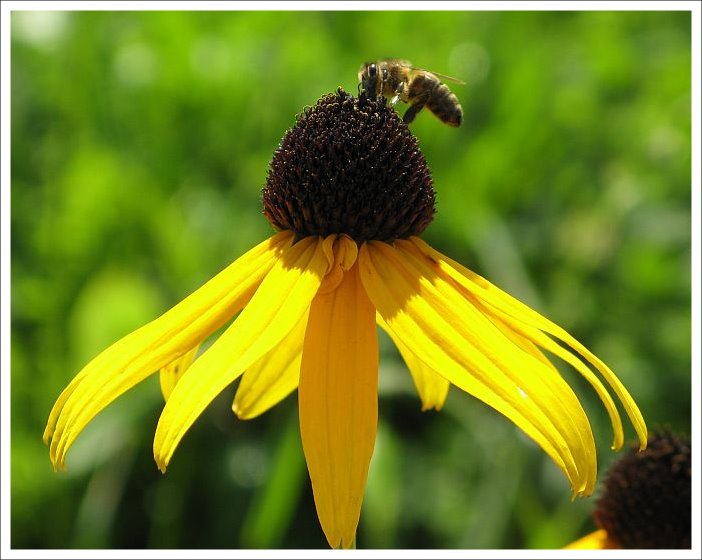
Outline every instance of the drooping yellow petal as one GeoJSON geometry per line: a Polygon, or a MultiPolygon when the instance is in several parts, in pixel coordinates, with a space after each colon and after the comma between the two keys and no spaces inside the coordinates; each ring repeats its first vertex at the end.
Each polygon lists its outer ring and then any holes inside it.
{"type": "MultiPolygon", "coordinates": [[[[251,419],[263,413],[284,398],[298,386],[301,356],[307,322],[306,313],[281,344],[269,352],[244,372],[233,405],[234,412],[242,419],[251,419]]],[[[357,256],[357,246],[347,235],[336,236],[330,235],[323,241],[322,248],[327,259],[331,265],[317,293],[324,293],[335,289],[344,277],[344,271],[352,266],[357,256]]]]}
{"type": "Polygon", "coordinates": [[[299,384],[299,405],[301,436],[319,519],[329,544],[335,548],[349,548],[354,541],[362,503],[369,463],[373,452],[377,426],[377,391],[378,353],[375,311],[358,277],[358,266],[356,263],[345,275],[336,290],[317,295],[311,307],[305,339],[299,384]]]}
{"type": "MultiPolygon", "coordinates": [[[[624,407],[639,439],[641,449],[645,449],[647,442],[647,428],[642,415],[634,400],[621,382],[608,366],[566,331],[517,299],[493,285],[485,279],[435,250],[418,238],[414,237],[410,240],[418,247],[421,252],[427,255],[447,274],[469,293],[512,319],[512,322],[519,322],[556,338],[580,354],[596,368],[614,391],[624,407]]],[[[614,434],[613,449],[620,449],[624,441],[621,421],[617,422],[618,414],[612,412],[611,399],[605,396],[606,390],[595,379],[587,366],[581,367],[565,357],[564,353],[570,353],[566,350],[557,355],[575,367],[591,383],[606,406],[612,421],[614,434]]],[[[548,348],[543,336],[537,340],[535,335],[532,341],[555,353],[552,345],[548,348]]]]}
{"type": "MultiPolygon", "coordinates": [[[[544,348],[573,366],[593,387],[603,403],[609,415],[615,434],[614,442],[618,449],[623,442],[623,430],[620,416],[615,404],[608,392],[601,382],[585,364],[573,354],[558,344],[552,339],[536,328],[514,319],[500,310],[492,307],[470,292],[462,286],[458,285],[468,299],[478,308],[509,338],[527,352],[555,371],[555,367],[544,355],[538,347],[544,348]]],[[[412,245],[406,244],[404,248],[419,255],[423,255],[421,247],[430,247],[419,240],[412,245]]],[[[434,265],[438,267],[437,263],[432,259],[434,265]]]]}
{"type": "Polygon", "coordinates": [[[278,344],[293,328],[307,311],[314,296],[320,285],[329,265],[322,248],[322,238],[308,237],[285,249],[279,257],[275,265],[266,276],[247,305],[235,321],[205,353],[189,368],[178,382],[165,406],[158,423],[154,443],[154,455],[160,470],[165,470],[179,442],[192,424],[212,400],[247,368],[278,344]]]}
{"type": "Polygon", "coordinates": [[[188,369],[195,359],[197,352],[200,347],[200,343],[193,348],[169,364],[161,368],[159,375],[160,388],[165,401],[167,401],[173,389],[184,372],[188,369]]]}
{"type": "Polygon", "coordinates": [[[575,541],[564,547],[567,550],[595,550],[620,549],[621,547],[616,543],[610,539],[607,533],[604,529],[599,529],[575,541]]]}
{"type": "Polygon", "coordinates": [[[422,411],[433,409],[440,410],[443,406],[446,400],[450,385],[447,379],[446,379],[427,366],[413,354],[411,350],[404,344],[386,324],[382,318],[378,313],[376,320],[383,330],[389,335],[400,352],[409,370],[422,403],[422,411]]]}
{"type": "Polygon", "coordinates": [[[244,372],[233,402],[233,410],[240,419],[252,419],[262,414],[282,400],[298,387],[301,357],[308,316],[306,312],[287,336],[274,348],[267,353],[244,372]]]}
{"type": "Polygon", "coordinates": [[[470,298],[466,298],[458,286],[425,255],[416,252],[413,244],[408,241],[399,241],[398,250],[405,253],[406,260],[419,259],[414,262],[428,275],[435,273],[447,283],[448,295],[457,296],[468,304],[467,309],[477,312],[467,322],[473,325],[472,332],[482,325],[479,336],[475,339],[477,344],[484,342],[483,351],[486,355],[492,353],[492,360],[519,389],[520,394],[531,399],[538,409],[545,414],[564,438],[577,466],[583,486],[573,485],[574,493],[588,495],[592,492],[596,478],[596,462],[594,438],[586,415],[576,395],[554,367],[533,344],[530,340],[484,311],[470,298]],[[489,331],[503,335],[492,339],[487,335],[489,331]],[[509,340],[514,346],[501,346],[509,340]]]}
{"type": "MultiPolygon", "coordinates": [[[[497,325],[506,333],[512,333],[511,336],[520,335],[523,343],[528,342],[531,346],[531,350],[536,355],[540,355],[545,361],[545,357],[538,349],[537,344],[541,347],[562,359],[576,369],[593,387],[603,403],[610,418],[614,433],[614,439],[613,448],[618,449],[623,443],[623,429],[620,415],[611,396],[602,383],[584,363],[573,354],[561,346],[541,331],[514,319],[498,310],[489,307],[475,299],[474,304],[482,309],[485,314],[491,316],[493,322],[497,325]]],[[[552,363],[546,362],[552,367],[552,363]]]]}
{"type": "Polygon", "coordinates": [[[113,400],[160,368],[173,361],[198,344],[227,321],[245,305],[282,250],[291,244],[293,237],[289,231],[274,235],[248,252],[193,293],[157,319],[119,340],[88,363],[59,396],[50,414],[44,434],[45,444],[51,440],[50,455],[54,468],[63,467],[66,453],[75,439],[91,419],[113,400]]]}
{"type": "Polygon", "coordinates": [[[395,248],[381,242],[368,242],[360,249],[359,260],[362,280],[371,299],[387,324],[421,361],[459,387],[504,414],[540,445],[566,474],[575,494],[590,494],[593,488],[596,470],[594,442],[588,420],[572,390],[554,370],[508,338],[461,294],[450,279],[436,274],[428,260],[419,258],[405,246],[410,242],[397,241],[395,248]]]}

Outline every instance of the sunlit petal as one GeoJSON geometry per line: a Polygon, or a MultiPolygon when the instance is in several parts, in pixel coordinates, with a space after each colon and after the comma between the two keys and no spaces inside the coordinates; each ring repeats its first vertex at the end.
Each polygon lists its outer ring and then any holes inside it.
{"type": "Polygon", "coordinates": [[[602,529],[599,529],[567,545],[564,549],[569,550],[594,550],[617,549],[622,548],[610,539],[606,531],[602,529]]]}
{"type": "Polygon", "coordinates": [[[432,269],[428,260],[420,258],[405,246],[408,242],[397,241],[397,250],[385,243],[369,242],[362,247],[359,257],[362,279],[371,299],[388,325],[427,366],[441,374],[458,387],[482,400],[506,416],[533,438],[554,460],[570,480],[574,494],[591,493],[594,483],[596,467],[594,442],[588,420],[571,389],[554,370],[510,340],[460,293],[455,284],[432,269]]]}
{"type": "Polygon", "coordinates": [[[576,369],[593,387],[604,405],[610,419],[614,434],[613,448],[619,449],[623,443],[624,436],[621,418],[612,397],[599,379],[593,373],[578,357],[561,346],[541,331],[522,322],[516,321],[511,317],[495,309],[475,301],[476,306],[480,307],[486,315],[490,315],[492,319],[504,332],[509,333],[516,338],[516,334],[521,335],[522,342],[529,342],[532,347],[532,351],[543,356],[536,346],[536,344],[562,359],[576,369]]]}
{"type": "MultiPolygon", "coordinates": [[[[233,409],[242,419],[250,419],[261,414],[284,398],[298,386],[301,357],[307,319],[306,313],[287,337],[279,345],[264,356],[244,373],[235,398],[233,409]]],[[[334,290],[344,277],[344,271],[349,269],[357,259],[357,244],[346,235],[330,235],[322,242],[322,248],[330,266],[323,280],[318,292],[323,293],[334,290]]]]}
{"type": "Polygon", "coordinates": [[[440,410],[443,406],[446,400],[450,385],[449,381],[430,368],[423,362],[416,357],[410,350],[395,334],[385,323],[381,316],[377,315],[376,320],[383,330],[389,335],[400,352],[409,370],[422,403],[422,411],[433,409],[440,410]]]}
{"type": "Polygon", "coordinates": [[[199,344],[169,364],[161,368],[159,375],[160,388],[165,401],[167,401],[173,389],[184,372],[188,369],[195,359],[200,346],[199,344]]]}
{"type": "Polygon", "coordinates": [[[369,464],[373,451],[377,427],[377,393],[378,353],[375,311],[366,294],[358,276],[358,266],[354,265],[345,275],[336,290],[317,295],[311,307],[305,339],[299,384],[299,402],[301,437],[311,479],[315,502],[321,525],[331,547],[349,548],[354,541],[361,508],[369,464]]]}
{"type": "Polygon", "coordinates": [[[187,352],[220,327],[246,304],[282,250],[292,242],[292,233],[286,232],[275,235],[248,252],[181,302],[157,319],[119,340],[88,363],[60,395],[50,414],[44,434],[45,443],[51,439],[50,456],[55,468],[63,466],[66,453],[73,442],[89,421],[113,400],[154,372],[187,352]]]}
{"type": "Polygon", "coordinates": [[[174,389],[159,419],[154,442],[154,455],[159,468],[164,472],[178,444],[188,429],[214,397],[239,376],[247,368],[278,344],[293,328],[307,311],[329,265],[322,249],[322,239],[314,237],[308,237],[287,248],[267,275],[246,307],[236,320],[202,356],[187,370],[174,389]]]}
{"type": "MultiPolygon", "coordinates": [[[[533,334],[535,329],[552,336],[568,345],[591,363],[600,373],[612,388],[624,407],[631,421],[639,439],[641,450],[647,446],[647,429],[643,418],[634,400],[621,382],[608,366],[562,328],[473,272],[438,252],[420,239],[415,237],[411,240],[423,253],[431,257],[441,269],[458,283],[465,290],[497,310],[505,317],[511,318],[510,323],[521,323],[531,328],[533,334]]],[[[570,359],[564,356],[569,351],[563,350],[557,355],[572,364],[591,383],[606,406],[611,418],[615,435],[613,445],[614,450],[621,448],[624,440],[621,426],[612,410],[611,399],[605,396],[606,390],[598,384],[588,368],[582,364],[582,368],[570,359]]],[[[546,346],[545,337],[532,336],[534,342],[555,353],[554,345],[546,346]]]]}
{"type": "MultiPolygon", "coordinates": [[[[458,283],[458,288],[462,291],[467,299],[478,308],[513,342],[542,362],[545,366],[557,371],[551,362],[544,356],[539,347],[543,348],[564,360],[576,369],[591,384],[602,401],[609,416],[615,436],[614,445],[618,449],[623,441],[623,429],[620,416],[615,404],[610,395],[602,383],[580,359],[538,329],[522,322],[514,320],[511,316],[487,304],[474,294],[458,283]]],[[[412,251],[421,257],[423,248],[431,248],[427,244],[419,242],[402,246],[407,250],[412,251]]],[[[441,270],[435,260],[431,259],[434,266],[441,270]]]]}
{"type": "Polygon", "coordinates": [[[233,402],[233,409],[240,419],[251,419],[260,415],[282,400],[298,387],[301,357],[308,315],[306,312],[292,330],[280,343],[251,366],[244,372],[233,402]]]}

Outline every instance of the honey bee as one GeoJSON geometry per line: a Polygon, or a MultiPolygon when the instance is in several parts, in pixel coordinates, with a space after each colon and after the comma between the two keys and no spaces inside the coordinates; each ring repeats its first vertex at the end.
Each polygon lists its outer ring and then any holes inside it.
{"type": "Polygon", "coordinates": [[[445,124],[456,127],[461,124],[463,113],[462,108],[457,98],[442,80],[464,85],[465,82],[436,73],[413,67],[408,61],[396,59],[384,59],[363,64],[358,73],[361,88],[369,97],[374,98],[380,95],[391,97],[391,105],[401,101],[410,104],[403,117],[403,121],[407,124],[411,123],[422,108],[426,107],[445,124]]]}

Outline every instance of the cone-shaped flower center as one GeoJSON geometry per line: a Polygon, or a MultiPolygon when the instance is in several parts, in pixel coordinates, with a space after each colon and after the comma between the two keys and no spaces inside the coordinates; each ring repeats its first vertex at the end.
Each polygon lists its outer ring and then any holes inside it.
{"type": "Polygon", "coordinates": [[[652,548],[689,548],[691,531],[691,451],[689,438],[676,436],[667,432],[659,432],[650,437],[647,450],[638,454],[632,450],[613,465],[608,472],[603,493],[598,500],[594,515],[597,524],[607,531],[608,536],[622,547],[639,549],[652,548]]]}
{"type": "Polygon", "coordinates": [[[300,237],[346,233],[358,243],[368,240],[388,241],[419,235],[433,219],[435,198],[430,172],[414,136],[382,96],[372,101],[362,94],[356,99],[339,88],[337,94],[328,94],[299,116],[295,125],[286,133],[274,155],[263,191],[264,214],[276,229],[292,230],[300,237]]]}

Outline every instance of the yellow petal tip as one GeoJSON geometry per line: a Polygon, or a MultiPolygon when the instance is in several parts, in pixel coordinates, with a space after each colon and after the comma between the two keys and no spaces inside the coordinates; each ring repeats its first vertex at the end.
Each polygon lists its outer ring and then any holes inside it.
{"type": "Polygon", "coordinates": [[[168,459],[161,453],[155,450],[154,453],[154,458],[158,468],[160,472],[165,474],[168,465],[168,459]]]}
{"type": "Polygon", "coordinates": [[[252,413],[249,407],[240,407],[236,405],[233,405],[232,408],[233,413],[235,414],[238,420],[250,420],[256,417],[261,414],[252,413]]]}
{"type": "Polygon", "coordinates": [[[422,404],[421,409],[422,412],[426,412],[434,410],[436,411],[440,411],[441,410],[443,405],[438,403],[432,403],[430,404],[422,404]]]}

